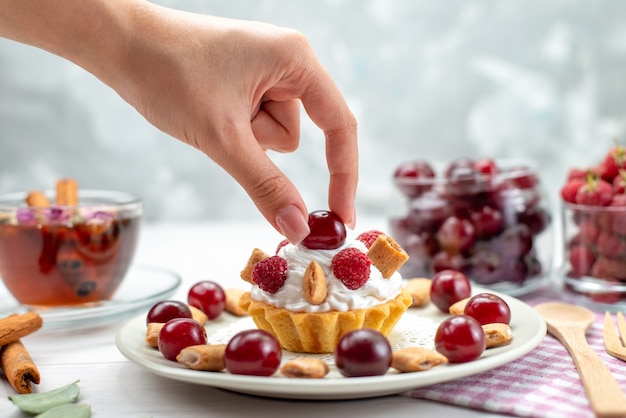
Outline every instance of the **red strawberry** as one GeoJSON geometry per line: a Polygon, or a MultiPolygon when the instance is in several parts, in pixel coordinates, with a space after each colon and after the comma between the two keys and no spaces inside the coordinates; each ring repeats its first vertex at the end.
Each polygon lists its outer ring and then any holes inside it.
{"type": "Polygon", "coordinates": [[[359,235],[356,239],[360,241],[369,249],[374,242],[378,237],[379,235],[384,234],[380,231],[376,230],[372,230],[370,231],[364,232],[359,235]]]}
{"type": "Polygon", "coordinates": [[[569,260],[574,273],[578,277],[588,275],[592,267],[596,260],[596,258],[592,250],[588,247],[584,245],[577,245],[570,249],[569,260]]]}
{"type": "Polygon", "coordinates": [[[604,256],[611,258],[615,258],[619,257],[626,252],[626,242],[619,237],[609,232],[603,231],[598,235],[597,244],[598,254],[604,256]]]}
{"type": "Polygon", "coordinates": [[[567,181],[568,181],[576,179],[585,180],[586,180],[588,174],[588,170],[586,169],[577,168],[573,168],[568,172],[567,181]]]}
{"type": "Polygon", "coordinates": [[[610,204],[613,196],[613,188],[609,183],[601,179],[590,178],[584,186],[580,187],[576,193],[575,200],[577,204],[593,206],[606,206],[610,204]]]}
{"type": "Polygon", "coordinates": [[[626,168],[626,149],[620,145],[618,145],[609,151],[602,162],[598,167],[599,174],[605,181],[612,182],[614,178],[618,175],[620,169],[626,168]]]}
{"type": "Polygon", "coordinates": [[[619,170],[619,174],[614,178],[612,183],[613,187],[613,193],[616,194],[624,194],[626,190],[626,170],[619,170]]]}
{"type": "Polygon", "coordinates": [[[584,179],[579,179],[575,178],[575,179],[570,180],[565,184],[561,190],[561,196],[564,201],[570,203],[576,203],[575,197],[579,189],[587,183],[584,179]]]}
{"type": "Polygon", "coordinates": [[[338,252],[333,258],[331,262],[331,269],[336,278],[340,280],[345,286],[352,290],[355,290],[363,286],[368,279],[370,274],[370,267],[372,263],[368,256],[361,251],[355,248],[347,248],[338,252]]]}
{"type": "Polygon", "coordinates": [[[284,258],[277,256],[272,256],[256,263],[253,268],[252,275],[253,282],[263,290],[274,295],[283,285],[287,277],[287,271],[288,267],[287,262],[284,258]]]}

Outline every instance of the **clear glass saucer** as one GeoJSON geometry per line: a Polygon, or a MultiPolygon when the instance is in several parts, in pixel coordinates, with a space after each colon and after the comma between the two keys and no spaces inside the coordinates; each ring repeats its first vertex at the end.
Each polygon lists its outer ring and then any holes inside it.
{"type": "Polygon", "coordinates": [[[161,300],[169,298],[175,292],[182,282],[181,278],[177,273],[157,267],[132,265],[129,269],[126,277],[111,300],[103,302],[73,307],[44,308],[21,305],[13,298],[5,287],[0,282],[0,317],[27,311],[37,311],[43,319],[43,330],[54,330],[83,329],[107,325],[135,315],[161,300]]]}

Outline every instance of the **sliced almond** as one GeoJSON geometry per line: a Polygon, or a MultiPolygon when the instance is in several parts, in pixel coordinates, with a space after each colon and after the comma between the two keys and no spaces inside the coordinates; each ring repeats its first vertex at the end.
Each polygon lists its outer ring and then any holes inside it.
{"type": "Polygon", "coordinates": [[[303,282],[303,290],[306,300],[313,305],[318,305],[324,302],[327,296],[327,286],[325,274],[321,266],[314,260],[312,260],[307,267],[304,273],[303,282]]]}
{"type": "Polygon", "coordinates": [[[257,248],[255,248],[252,253],[240,275],[243,280],[252,284],[253,284],[252,273],[255,264],[262,260],[270,257],[268,254],[257,248]]]}

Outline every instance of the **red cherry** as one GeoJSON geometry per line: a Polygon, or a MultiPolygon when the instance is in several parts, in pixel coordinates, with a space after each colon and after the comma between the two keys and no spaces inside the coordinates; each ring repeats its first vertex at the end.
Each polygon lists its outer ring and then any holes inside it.
{"type": "Polygon", "coordinates": [[[477,320],[482,325],[490,323],[502,323],[509,324],[511,319],[511,312],[507,303],[499,296],[489,293],[481,293],[471,297],[465,307],[464,312],[467,315],[477,320]]]}
{"type": "Polygon", "coordinates": [[[490,176],[498,173],[499,171],[496,163],[493,159],[487,158],[481,158],[473,161],[473,169],[482,174],[490,176]]]}
{"type": "Polygon", "coordinates": [[[225,309],[226,296],[222,287],[218,284],[212,281],[204,280],[193,285],[188,292],[188,301],[189,305],[193,306],[203,311],[209,319],[216,319],[225,309]]]}
{"type": "Polygon", "coordinates": [[[252,329],[239,332],[228,342],[225,353],[225,365],[227,370],[233,374],[261,376],[270,376],[275,373],[281,363],[282,355],[282,351],[278,341],[275,336],[266,331],[257,329],[252,329]]]}
{"type": "Polygon", "coordinates": [[[455,315],[445,319],[439,326],[435,335],[435,347],[437,351],[446,357],[452,363],[461,363],[471,361],[478,358],[482,354],[485,349],[485,335],[480,323],[473,318],[466,315],[455,315]]]}
{"type": "Polygon", "coordinates": [[[194,345],[207,344],[207,334],[205,328],[196,321],[188,318],[176,318],[170,320],[164,324],[159,333],[158,342],[158,348],[162,355],[167,359],[175,361],[177,356],[183,348],[194,345]]]}
{"type": "Polygon", "coordinates": [[[146,323],[165,323],[171,319],[178,318],[192,318],[192,314],[189,306],[180,301],[172,300],[158,301],[149,311],[146,318],[146,323]]]}
{"type": "Polygon", "coordinates": [[[437,239],[441,247],[445,250],[452,253],[465,251],[471,247],[475,241],[475,228],[469,220],[457,217],[458,216],[451,216],[444,221],[437,233],[437,239]]]}
{"type": "Polygon", "coordinates": [[[420,160],[416,161],[413,161],[402,164],[396,169],[393,176],[396,184],[403,193],[410,197],[415,197],[432,187],[432,183],[431,179],[435,178],[435,173],[432,167],[425,161],[420,160]]]}
{"type": "Polygon", "coordinates": [[[471,286],[467,276],[458,271],[452,270],[444,270],[437,273],[432,277],[430,295],[432,303],[440,310],[447,313],[451,305],[460,300],[470,297],[471,293],[471,286]]]}
{"type": "Polygon", "coordinates": [[[330,250],[338,248],[345,242],[346,234],[346,230],[345,225],[338,215],[333,212],[323,210],[311,212],[309,215],[308,223],[310,230],[310,234],[302,241],[302,245],[310,249],[315,249],[330,250]]]}
{"type": "Polygon", "coordinates": [[[372,376],[378,376],[386,373],[391,364],[392,349],[389,342],[384,335],[379,332],[372,329],[359,329],[345,334],[340,340],[335,351],[335,362],[337,367],[342,374],[347,377],[372,376]]]}

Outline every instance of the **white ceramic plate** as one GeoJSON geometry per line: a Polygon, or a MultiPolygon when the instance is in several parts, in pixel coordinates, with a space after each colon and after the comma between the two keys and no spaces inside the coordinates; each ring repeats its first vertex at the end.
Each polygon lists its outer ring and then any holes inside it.
{"type": "MultiPolygon", "coordinates": [[[[122,328],[116,338],[117,348],[131,361],[160,376],[189,383],[212,386],[242,393],[279,398],[302,399],[354,399],[381,396],[399,393],[415,388],[451,380],[486,371],[517,359],[535,348],[546,334],[545,323],[535,310],[518,300],[501,294],[512,310],[513,341],[507,346],[486,350],[480,358],[472,362],[440,366],[424,372],[399,374],[392,369],[385,375],[374,377],[344,378],[336,369],[331,355],[308,355],[323,358],[330,364],[331,372],[324,379],[289,379],[277,373],[271,377],[233,375],[226,372],[206,372],[190,370],[172,361],[166,360],[158,351],[145,344],[145,314],[133,319],[122,328]]],[[[447,316],[439,313],[431,303],[428,307],[409,309],[388,337],[394,349],[412,345],[431,346],[437,325],[447,316]]],[[[230,315],[224,314],[207,326],[210,343],[224,343],[239,330],[254,328],[254,322],[249,318],[237,319],[230,315]]],[[[298,355],[284,350],[283,361],[298,355]]]]}
{"type": "Polygon", "coordinates": [[[132,265],[129,269],[125,278],[111,300],[100,303],[77,307],[49,308],[35,309],[18,304],[5,287],[0,282],[0,317],[13,313],[23,312],[29,310],[36,310],[43,319],[43,330],[56,330],[83,329],[106,325],[137,314],[159,301],[170,297],[181,284],[181,279],[177,274],[170,271],[154,267],[132,265]]]}

